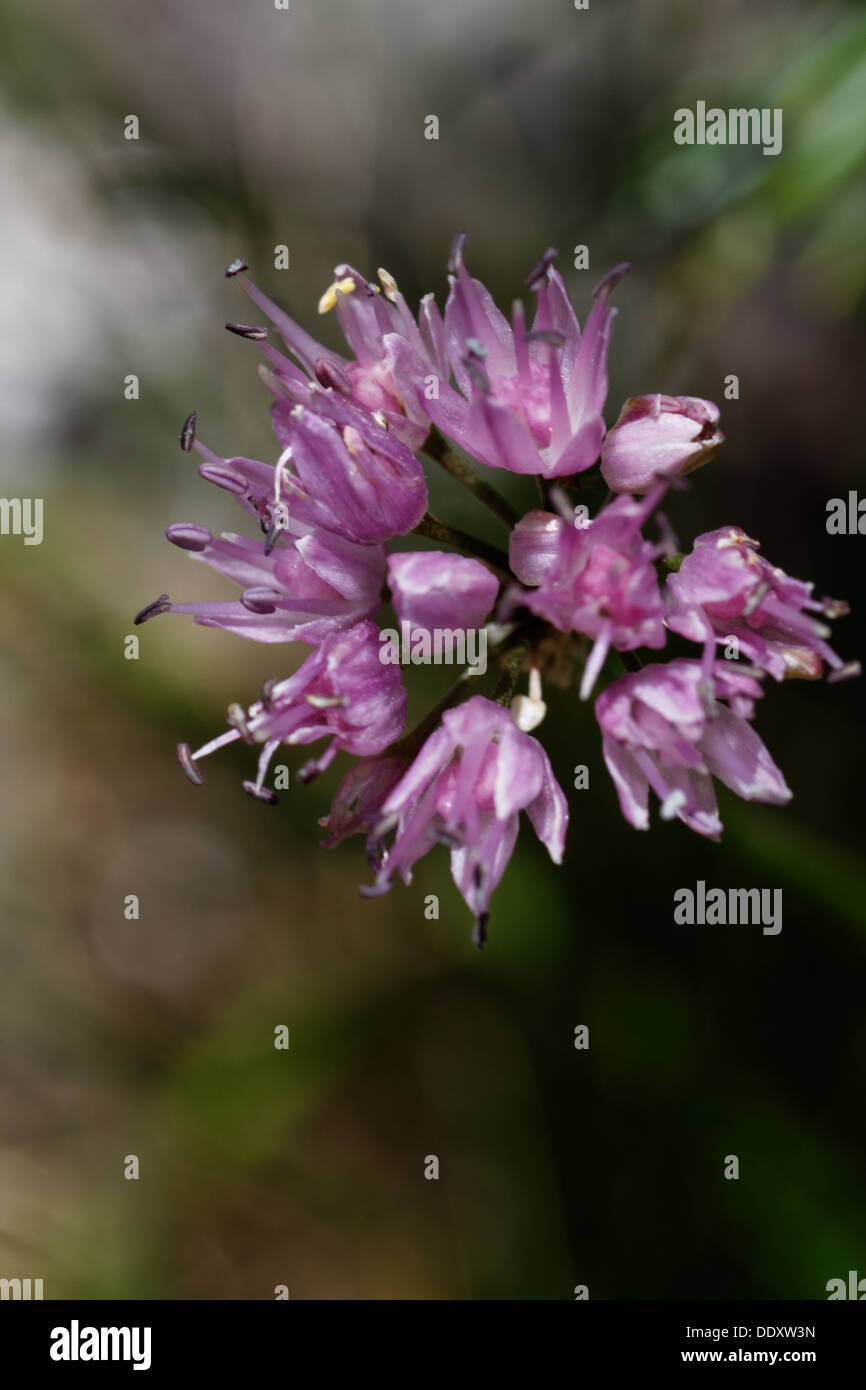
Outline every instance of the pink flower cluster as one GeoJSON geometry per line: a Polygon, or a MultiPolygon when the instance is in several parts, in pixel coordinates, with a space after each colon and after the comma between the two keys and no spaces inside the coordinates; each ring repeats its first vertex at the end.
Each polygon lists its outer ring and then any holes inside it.
{"type": "Polygon", "coordinates": [[[376,285],[342,264],[318,308],[335,310],[348,346],[344,355],[321,345],[247,279],[242,260],[227,268],[271,325],[227,324],[262,350],[277,448],[275,462],[220,456],[197,439],[195,413],[183,425],[181,448],[199,453],[201,477],[233,496],[254,532],[216,535],[194,521],[170,524],[167,539],[236,583],[238,599],[174,604],[165,594],[138,614],[136,622],[171,610],[259,642],[307,644],[313,651],[288,679],[269,681],[252,705],[229,707],[226,730],[195,752],[180,743],[179,759],[191,781],[201,783],[200,759],[238,740],[259,749],[255,777],[243,783],[247,793],[270,804],[278,800],[266,779],[276,749],[327,740],[320,755],[301,766],[300,781],[319,774],[340,751],[355,756],[324,822],[327,847],[364,833],[373,880],[364,895],[384,893],[436,844],[449,848],[454,881],[476,920],[475,940],[484,943],[490,899],[514,848],[522,810],[556,864],[564,855],[569,805],[534,729],[543,719],[542,678],[574,676],[580,700],[588,699],[616,652],[626,672],[604,687],[594,705],[606,761],[626,820],[647,829],[650,788],[662,814],[714,840],[721,834],[714,778],[745,799],[781,805],[792,793],[751,723],[764,676],[839,679],[860,671],[832,651],[826,621],[847,611],[759,557],[757,543],[730,525],[700,536],[683,556],[658,506],[673,480],[707,462],[722,444],[718,408],[709,401],[656,394],[628,399],[613,427],[606,431],[607,353],[615,311],[608,300],[628,266],[618,266],[598,286],[582,330],[550,250],[525,281],[535,301],[531,322],[520,300],[508,320],[466,266],[462,235],[452,249],[444,313],[429,294],[413,316],[391,275],[380,269],[376,285]],[[405,734],[406,696],[399,667],[383,659],[377,615],[387,600],[412,633],[481,628],[491,644],[494,688],[484,696],[464,677],[415,730],[405,734]],[[419,452],[448,469],[508,527],[508,549],[499,553],[429,516],[426,476],[419,452]],[[518,517],[490,484],[496,470],[535,475],[544,505],[518,517]],[[583,474],[596,467],[609,497],[589,517],[583,474]],[[662,652],[673,634],[696,653],[643,665],[637,651],[662,652]],[[449,550],[385,549],[410,533],[446,544],[449,550]],[[657,539],[644,535],[655,516],[657,539]],[[525,671],[529,692],[515,691],[525,671]]]}

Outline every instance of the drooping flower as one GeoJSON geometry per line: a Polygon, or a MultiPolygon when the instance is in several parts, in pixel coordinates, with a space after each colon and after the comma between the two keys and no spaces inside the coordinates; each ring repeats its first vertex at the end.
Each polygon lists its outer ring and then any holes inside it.
{"type": "Polygon", "coordinates": [[[379,870],[383,853],[383,847],[375,829],[382,819],[383,805],[388,795],[408,769],[408,760],[400,754],[386,754],[362,759],[348,770],[336,792],[328,816],[320,819],[319,825],[328,832],[321,845],[326,848],[333,848],[350,836],[360,833],[367,835],[366,849],[368,862],[375,873],[379,870]]]}
{"type": "Polygon", "coordinates": [[[336,266],[334,282],[319,300],[319,314],[334,310],[354,357],[346,357],[315,340],[241,272],[247,269],[246,263],[237,260],[225,272],[237,278],[249,295],[279,332],[289,351],[307,374],[306,378],[291,362],[265,341],[266,333],[258,339],[278,378],[299,389],[311,381],[342,393],[367,412],[382,414],[388,429],[411,449],[421,448],[429,429],[429,420],[410,397],[403,401],[392,373],[395,345],[403,340],[422,361],[427,361],[429,336],[425,341],[424,328],[428,312],[423,308],[417,325],[392,275],[379,268],[380,286],[374,285],[350,265],[336,266]]]}
{"type": "Polygon", "coordinates": [[[325,769],[341,749],[363,757],[379,754],[400,735],[405,720],[406,696],[398,668],[380,663],[378,630],[373,622],[361,622],[344,632],[330,633],[289,679],[267,682],[261,697],[245,711],[239,704],[229,707],[229,729],[192,754],[187,744],[178,745],[178,754],[185,772],[195,784],[203,780],[197,766],[199,759],[238,739],[262,747],[255,781],[244,781],[244,789],[252,796],[273,804],[278,798],[264,783],[270,762],[280,744],[303,745],[328,737],[330,742],[320,757],[307,763],[298,774],[304,782],[325,769]]]}
{"type": "Polygon", "coordinates": [[[394,607],[399,620],[408,622],[411,628],[432,631],[439,629],[477,629],[483,626],[493,608],[499,587],[498,578],[483,564],[474,558],[436,551],[394,552],[387,559],[388,582],[394,607]]]}
{"type": "Polygon", "coordinates": [[[455,240],[450,266],[450,287],[442,334],[432,334],[432,341],[443,343],[449,371],[441,371],[434,391],[429,390],[432,353],[418,354],[405,338],[390,345],[395,376],[407,401],[414,391],[414,401],[446,435],[487,466],[552,478],[580,473],[597,461],[605,429],[602,413],[607,393],[606,353],[615,311],[608,306],[608,296],[629,265],[618,266],[596,286],[593,305],[582,334],[561,275],[554,266],[556,252],[548,251],[528,277],[527,284],[538,298],[532,328],[528,331],[522,303],[516,302],[510,326],[483,284],[470,276],[463,260],[465,235],[455,240]],[[452,371],[458,389],[447,382],[452,371]]]}
{"type": "Polygon", "coordinates": [[[622,652],[644,646],[657,649],[665,646],[664,604],[654,564],[667,547],[662,543],[655,545],[641,537],[641,527],[664,492],[663,485],[641,501],[625,495],[615,499],[590,521],[576,513],[573,523],[549,513],[531,512],[513,529],[510,546],[511,569],[524,584],[533,585],[522,595],[526,607],[564,632],[576,631],[594,639],[594,647],[585,667],[580,692],[582,700],[589,696],[611,646],[622,652]]]}
{"type": "Polygon", "coordinates": [[[710,461],[725,439],[718,427],[719,409],[713,402],[692,397],[675,397],[656,394],[629,398],[625,404],[615,425],[608,431],[601,449],[601,473],[610,490],[619,493],[644,494],[664,478],[688,473],[710,461]]]}
{"type": "Polygon", "coordinates": [[[715,662],[709,689],[700,660],[678,659],[648,666],[617,679],[599,695],[594,709],[603,734],[603,753],[625,818],[638,829],[648,829],[648,792],[651,787],[660,800],[662,819],[680,818],[688,827],[711,839],[719,839],[722,830],[713,783],[714,776],[743,799],[781,805],[792,797],[781,773],[748,721],[754,716],[754,701],[761,693],[760,682],[750,673],[734,670],[726,662],[715,662]]]}
{"type": "Polygon", "coordinates": [[[678,572],[668,575],[667,590],[671,601],[666,623],[674,632],[705,645],[705,665],[711,665],[717,644],[727,644],[733,637],[744,655],[778,681],[789,677],[820,678],[824,663],[831,668],[830,682],[859,674],[859,662],[844,663],[828,644],[829,628],[814,615],[832,619],[846,614],[849,606],[840,600],[813,598],[813,585],[790,577],[758,554],[758,544],[739,528],[728,526],[697,536],[692,552],[683,559],[678,572]]]}
{"type": "Polygon", "coordinates": [[[394,842],[383,861],[374,886],[361,889],[366,897],[387,891],[396,875],[410,883],[412,866],[436,843],[450,847],[453,881],[476,918],[475,942],[483,945],[491,895],[500,880],[510,858],[518,832],[519,811],[525,810],[538,836],[556,864],[561,862],[568,819],[567,801],[554,776],[547,755],[537,740],[519,730],[508,711],[482,696],[473,696],[460,706],[444,711],[441,725],[423,745],[411,766],[384,802],[378,835],[396,831],[394,842]]]}

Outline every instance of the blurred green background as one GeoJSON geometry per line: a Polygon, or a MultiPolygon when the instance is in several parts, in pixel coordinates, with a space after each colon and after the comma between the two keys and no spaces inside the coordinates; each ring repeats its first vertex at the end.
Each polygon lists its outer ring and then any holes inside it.
{"type": "MultiPolygon", "coordinates": [[[[724,843],[704,844],[676,822],[640,836],[620,819],[590,709],[553,690],[542,735],[566,790],[576,763],[590,766],[590,790],[573,793],[567,864],[557,872],[528,832],[494,901],[488,948],[477,952],[443,852],[420,864],[412,887],[363,903],[361,841],[324,853],[317,826],[346,762],[270,811],[244,797],[245,748],[211,759],[200,791],[181,776],[173,746],[217,733],[228,701],[252,699],[264,677],[290,672],[306,648],[264,648],[169,617],[140,629],[140,660],[122,657],[133,613],[165,589],[178,600],[232,591],[161,538],[172,519],[232,529],[239,515],[176,448],[181,419],[196,407],[201,437],[219,452],[275,457],[256,350],[221,327],[250,313],[223,266],[242,253],[262,287],[336,346],[337,324],[314,317],[335,262],[390,269],[411,301],[443,285],[453,231],[469,231],[468,263],[507,306],[544,248],[556,245],[581,319],[598,277],[623,258],[635,267],[617,291],[608,421],[627,395],[659,390],[713,397],[723,406],[724,451],[666,510],[681,539],[729,522],[760,538],[768,558],[854,606],[834,642],[845,658],[863,654],[862,538],[826,536],[825,501],[862,485],[866,16],[858,3],[596,0],[582,13],[567,0],[292,0],[289,11],[231,0],[4,0],[0,7],[2,257],[0,367],[3,495],[45,497],[45,543],[2,537],[2,924],[0,928],[0,1275],[44,1277],[46,1297],[271,1298],[277,1283],[304,1299],[569,1299],[585,1283],[592,1298],[824,1298],[826,1280],[866,1266],[864,1131],[866,880],[862,859],[864,762],[859,684],[768,687],[757,723],[796,795],[785,812],[723,800],[724,843]],[[784,152],[673,145],[673,111],[696,103],[783,107],[784,152]],[[701,877],[710,885],[783,888],[784,930],[675,926],[672,891],[701,877]],[[590,246],[590,271],[570,270],[575,244],[590,246]],[[139,1155],[140,1181],[123,1180],[124,1155],[139,1155]],[[726,1154],[740,1156],[740,1181],[723,1180],[726,1154]],[[290,1052],[273,1050],[276,1025],[291,1028],[290,1052]],[[425,894],[440,894],[440,920],[424,919],[425,894]],[[275,244],[290,247],[290,270],[273,270],[275,244]],[[440,1181],[423,1180],[426,1154],[440,1157],[440,1181]],[[140,895],[140,921],[124,920],[123,899],[140,895]],[[727,374],[739,376],[740,400],[721,399],[727,374]],[[140,376],[140,400],[123,399],[126,374],[140,376]],[[574,1050],[575,1025],[590,1027],[590,1051],[574,1050]],[[439,142],[422,138],[426,115],[439,115],[439,142]],[[141,139],[122,138],[126,115],[139,116],[141,139]]],[[[437,480],[433,499],[445,518],[497,540],[495,525],[437,480]]],[[[518,501],[522,481],[497,477],[518,501]]]]}

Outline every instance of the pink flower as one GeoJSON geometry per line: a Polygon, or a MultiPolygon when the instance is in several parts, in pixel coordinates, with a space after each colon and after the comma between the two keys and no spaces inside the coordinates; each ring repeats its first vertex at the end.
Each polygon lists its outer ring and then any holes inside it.
{"type": "Polygon", "coordinates": [[[261,698],[244,711],[238,704],[229,709],[230,728],[193,754],[186,743],[177,747],[182,767],[194,783],[203,781],[196,762],[225,745],[239,740],[262,747],[255,782],[244,782],[244,789],[253,796],[272,803],[277,800],[275,793],[263,785],[271,759],[280,744],[303,745],[328,737],[331,741],[323,754],[300,769],[300,780],[307,781],[325,769],[340,749],[361,756],[378,755],[400,735],[405,720],[406,696],[398,669],[380,662],[378,630],[372,622],[362,622],[345,632],[330,633],[289,679],[268,682],[261,698]]]}
{"type": "Polygon", "coordinates": [[[812,597],[813,584],[793,579],[758,555],[758,544],[737,527],[728,526],[697,536],[692,552],[683,559],[678,572],[668,575],[667,589],[671,601],[666,623],[674,632],[705,645],[705,665],[711,665],[717,645],[736,640],[742,653],[779,681],[787,677],[820,678],[824,662],[832,669],[831,682],[859,674],[859,662],[844,663],[828,644],[829,628],[812,614],[828,618],[844,615],[849,607],[842,601],[812,597]]]}
{"type": "Polygon", "coordinates": [[[511,856],[518,832],[519,811],[524,810],[553,860],[561,863],[569,809],[541,744],[518,729],[508,711],[480,695],[443,714],[441,727],[426,741],[411,766],[385,800],[378,834],[397,830],[393,845],[383,861],[374,887],[361,889],[366,897],[386,892],[397,874],[410,883],[412,866],[436,843],[450,847],[453,881],[476,918],[475,941],[483,945],[491,894],[499,882],[511,856]]]}
{"type": "Polygon", "coordinates": [[[660,488],[641,503],[627,495],[615,499],[592,520],[577,526],[548,513],[531,512],[511,532],[510,567],[522,582],[536,585],[522,596],[527,608],[565,632],[574,631],[595,639],[593,649],[585,667],[580,692],[581,700],[588,697],[611,646],[622,651],[644,646],[659,648],[665,645],[664,606],[654,563],[665,548],[643,539],[640,528],[665,489],[660,488]]]}
{"type": "Polygon", "coordinates": [[[647,666],[615,681],[596,699],[596,715],[603,734],[603,754],[618,795],[623,816],[637,829],[648,829],[648,793],[650,786],[660,799],[662,819],[677,817],[693,830],[714,840],[722,834],[712,777],[716,777],[743,799],[783,805],[792,795],[765,746],[748,722],[754,715],[754,699],[762,694],[760,684],[752,675],[738,672],[723,662],[716,663],[709,691],[700,661],[681,659],[647,666]]]}
{"type": "Polygon", "coordinates": [[[601,474],[613,492],[640,494],[650,491],[660,479],[690,472],[706,463],[720,448],[725,437],[718,428],[719,410],[712,402],[691,397],[676,397],[657,394],[630,398],[625,404],[616,423],[607,434],[601,449],[601,474]]]}

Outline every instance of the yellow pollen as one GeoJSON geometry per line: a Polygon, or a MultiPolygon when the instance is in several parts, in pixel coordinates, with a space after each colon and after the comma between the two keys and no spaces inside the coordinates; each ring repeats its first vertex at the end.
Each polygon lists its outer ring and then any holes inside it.
{"type": "Polygon", "coordinates": [[[348,276],[334,282],[324,293],[319,300],[318,309],[319,314],[327,313],[337,305],[337,293],[348,294],[355,290],[356,286],[353,278],[348,276]]]}

